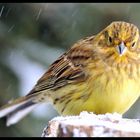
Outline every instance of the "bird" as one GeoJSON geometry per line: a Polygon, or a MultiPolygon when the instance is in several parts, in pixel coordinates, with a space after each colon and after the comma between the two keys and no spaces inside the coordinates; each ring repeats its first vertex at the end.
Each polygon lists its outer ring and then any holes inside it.
{"type": "Polygon", "coordinates": [[[92,112],[96,114],[115,113],[124,114],[136,101],[140,95],[140,39],[139,30],[137,26],[131,23],[123,21],[113,21],[101,31],[95,35],[83,38],[73,44],[71,48],[64,53],[49,66],[48,69],[37,82],[30,92],[26,95],[9,102],[0,108],[0,118],[7,117],[7,126],[17,123],[35,108],[42,103],[51,103],[60,115],[64,116],[69,115],[77,115],[84,111],[92,112]]]}

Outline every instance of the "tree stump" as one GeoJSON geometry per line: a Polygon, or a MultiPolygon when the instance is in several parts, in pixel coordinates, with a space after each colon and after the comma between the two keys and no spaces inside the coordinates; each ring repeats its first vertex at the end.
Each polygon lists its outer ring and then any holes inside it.
{"type": "Polygon", "coordinates": [[[92,113],[89,113],[85,111],[83,112],[81,112],[79,116],[70,116],[60,117],[56,117],[50,121],[49,122],[46,128],[44,128],[42,135],[42,137],[140,137],[140,120],[138,119],[132,119],[122,118],[122,116],[121,115],[116,113],[112,114],[109,113],[100,115],[96,115],[92,113]]]}

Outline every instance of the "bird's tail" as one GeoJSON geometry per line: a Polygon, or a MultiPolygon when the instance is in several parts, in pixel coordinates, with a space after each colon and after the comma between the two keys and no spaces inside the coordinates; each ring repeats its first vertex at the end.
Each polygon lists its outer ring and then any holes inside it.
{"type": "Polygon", "coordinates": [[[9,126],[18,122],[19,121],[25,116],[33,110],[31,109],[33,109],[39,104],[35,102],[34,103],[34,99],[32,95],[31,96],[27,96],[21,97],[5,105],[0,108],[0,118],[6,116],[7,118],[7,126],[9,126]]]}

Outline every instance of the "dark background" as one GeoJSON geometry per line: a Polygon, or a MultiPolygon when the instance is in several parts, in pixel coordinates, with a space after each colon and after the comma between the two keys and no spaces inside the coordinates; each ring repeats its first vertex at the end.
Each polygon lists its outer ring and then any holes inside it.
{"type": "MultiPolygon", "coordinates": [[[[133,23],[139,27],[140,27],[140,4],[118,3],[112,3],[100,4],[96,3],[84,4],[73,4],[75,3],[63,4],[40,3],[36,4],[34,3],[26,4],[27,3],[21,4],[7,4],[1,3],[0,6],[0,106],[6,103],[10,100],[26,94],[30,91],[37,81],[47,69],[49,65],[61,55],[65,51],[73,44],[80,39],[89,36],[96,34],[113,21],[121,20],[133,23]]],[[[36,109],[25,118],[17,124],[6,128],[5,122],[6,118],[0,119],[0,136],[7,136],[11,137],[15,136],[20,137],[25,137],[29,136],[33,137],[37,136],[40,137],[44,128],[49,120],[58,115],[51,105],[42,105],[36,109]]],[[[139,107],[140,103],[139,99],[133,106],[125,115],[125,117],[132,118],[139,118],[140,114],[139,107]]]]}

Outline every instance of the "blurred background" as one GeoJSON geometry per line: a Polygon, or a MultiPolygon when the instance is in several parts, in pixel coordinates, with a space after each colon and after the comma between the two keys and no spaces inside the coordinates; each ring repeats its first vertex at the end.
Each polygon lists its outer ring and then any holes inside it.
{"type": "MultiPolygon", "coordinates": [[[[80,39],[89,36],[96,34],[113,21],[121,20],[133,23],[137,25],[140,29],[140,4],[126,3],[108,3],[104,4],[92,3],[89,4],[85,3],[82,4],[78,3],[55,3],[24,3],[20,4],[16,3],[9,4],[1,3],[0,6],[0,106],[17,97],[25,95],[32,89],[36,82],[48,68],[48,66],[73,44],[80,39]]],[[[42,133],[43,129],[47,124],[49,120],[58,115],[51,105],[44,104],[35,109],[35,110],[17,124],[6,128],[6,119],[4,118],[0,119],[0,136],[17,137],[40,137],[42,133]]],[[[140,100],[138,100],[132,107],[124,116],[130,118],[140,118],[140,109],[139,111],[140,100]]]]}

